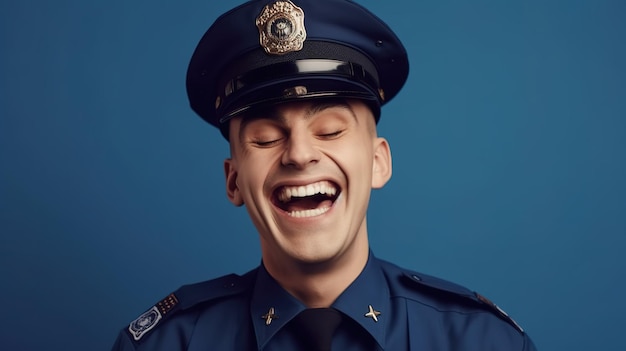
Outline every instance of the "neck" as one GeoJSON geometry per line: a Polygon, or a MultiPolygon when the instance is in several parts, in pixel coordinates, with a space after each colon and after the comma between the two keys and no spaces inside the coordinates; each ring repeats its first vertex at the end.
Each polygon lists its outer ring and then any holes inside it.
{"type": "Polygon", "coordinates": [[[365,267],[369,254],[369,249],[366,235],[355,241],[351,249],[337,256],[321,262],[304,262],[291,259],[288,264],[284,261],[268,260],[264,257],[264,263],[268,272],[283,288],[309,308],[315,308],[330,307],[343,291],[355,280],[365,267]]]}

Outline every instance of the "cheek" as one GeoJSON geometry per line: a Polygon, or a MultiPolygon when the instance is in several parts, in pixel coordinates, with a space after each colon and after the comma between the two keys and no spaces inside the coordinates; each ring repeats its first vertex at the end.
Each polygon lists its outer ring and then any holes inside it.
{"type": "Polygon", "coordinates": [[[252,189],[247,189],[250,191],[254,191],[262,188],[265,181],[272,172],[272,168],[274,164],[273,158],[267,157],[269,155],[258,154],[250,155],[243,160],[239,165],[239,178],[241,182],[240,186],[245,186],[252,189]]]}
{"type": "Polygon", "coordinates": [[[372,171],[373,157],[372,142],[370,139],[360,138],[355,141],[348,141],[337,147],[341,155],[345,165],[353,172],[359,172],[366,176],[372,171]]]}
{"type": "Polygon", "coordinates": [[[371,184],[372,172],[372,154],[369,150],[359,149],[355,149],[349,152],[344,152],[341,157],[336,157],[334,161],[345,175],[350,186],[356,186],[360,188],[369,188],[371,184]]]}

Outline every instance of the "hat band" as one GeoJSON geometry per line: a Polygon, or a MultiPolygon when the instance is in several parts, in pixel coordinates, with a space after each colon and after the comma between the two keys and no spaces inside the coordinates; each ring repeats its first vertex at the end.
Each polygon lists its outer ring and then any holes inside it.
{"type": "Polygon", "coordinates": [[[369,87],[373,92],[377,92],[379,84],[377,78],[372,74],[364,69],[362,65],[356,63],[331,59],[303,59],[299,60],[278,63],[263,67],[257,68],[227,81],[222,89],[224,98],[228,97],[234,93],[245,89],[246,87],[294,77],[301,75],[313,76],[317,75],[324,76],[332,76],[346,78],[363,83],[369,87]]]}

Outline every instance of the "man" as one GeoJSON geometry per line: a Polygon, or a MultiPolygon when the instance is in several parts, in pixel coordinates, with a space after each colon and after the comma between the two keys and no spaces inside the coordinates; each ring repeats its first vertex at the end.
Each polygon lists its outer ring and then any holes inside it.
{"type": "Polygon", "coordinates": [[[392,175],[389,143],[377,135],[376,127],[381,107],[398,93],[408,75],[408,60],[404,47],[387,25],[359,5],[347,0],[260,0],[245,3],[220,17],[202,38],[190,62],[186,83],[191,106],[202,118],[219,129],[230,144],[231,157],[224,162],[227,197],[236,206],[245,205],[261,239],[262,265],[242,276],[232,275],[180,288],[123,328],[113,350],[433,350],[535,350],[531,340],[511,318],[482,296],[454,284],[394,266],[373,256],[369,248],[366,215],[371,189],[383,187],[392,175]]]}

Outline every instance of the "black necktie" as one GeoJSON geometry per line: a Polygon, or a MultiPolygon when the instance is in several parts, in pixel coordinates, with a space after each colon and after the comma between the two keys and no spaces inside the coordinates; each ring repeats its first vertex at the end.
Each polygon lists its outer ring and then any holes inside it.
{"type": "Polygon", "coordinates": [[[342,318],[341,313],[334,309],[330,308],[313,308],[304,310],[294,318],[292,322],[296,336],[307,346],[307,351],[330,351],[331,347],[332,337],[335,331],[341,322],[342,318]]]}

